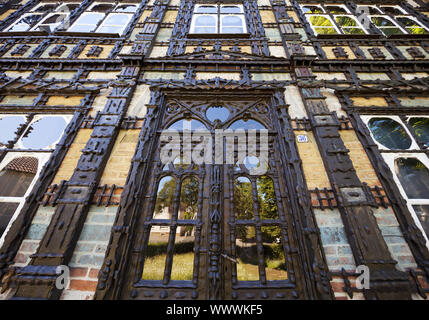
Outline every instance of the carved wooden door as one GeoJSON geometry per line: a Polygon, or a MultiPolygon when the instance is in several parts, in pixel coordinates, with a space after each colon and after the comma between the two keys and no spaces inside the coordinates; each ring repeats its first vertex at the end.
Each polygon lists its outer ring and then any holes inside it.
{"type": "Polygon", "coordinates": [[[282,299],[306,297],[293,227],[294,223],[288,208],[288,193],[281,168],[285,165],[281,153],[281,142],[277,134],[278,121],[269,104],[269,98],[244,95],[238,99],[224,96],[199,96],[197,101],[194,96],[181,96],[176,98],[169,96],[165,104],[152,156],[150,173],[139,217],[134,227],[138,229],[131,250],[125,281],[121,296],[125,298],[136,297],[145,299],[282,299]],[[173,147],[173,139],[180,137],[180,147],[173,147]],[[268,150],[265,162],[262,155],[262,150],[268,150]],[[219,140],[219,133],[230,135],[219,140]],[[166,165],[164,157],[172,161],[166,165]]]}

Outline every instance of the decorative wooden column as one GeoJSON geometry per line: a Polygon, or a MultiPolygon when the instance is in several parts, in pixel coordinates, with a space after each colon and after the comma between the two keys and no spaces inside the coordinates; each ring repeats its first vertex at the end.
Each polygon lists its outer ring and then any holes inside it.
{"type": "Polygon", "coordinates": [[[298,84],[313,130],[314,135],[324,162],[327,173],[338,202],[340,212],[344,225],[345,230],[356,264],[369,267],[370,273],[370,288],[364,291],[366,299],[410,299],[411,295],[407,274],[394,268],[397,262],[392,258],[372,210],[369,204],[369,200],[362,183],[358,177],[355,169],[339,133],[340,123],[335,112],[330,112],[326,104],[325,99],[320,90],[321,86],[311,79],[311,69],[301,68],[298,77],[298,84]]]}
{"type": "Polygon", "coordinates": [[[139,73],[139,67],[125,66],[113,86],[113,90],[103,111],[98,113],[93,123],[93,132],[82,153],[72,177],[66,182],[61,190],[56,209],[51,221],[36,253],[32,255],[32,259],[28,266],[17,269],[14,281],[17,287],[14,298],[31,298],[58,299],[62,291],[56,288],[55,283],[57,277],[56,268],[60,265],[67,265],[70,261],[88,213],[92,199],[121,126],[122,120],[125,115],[136,84],[136,79],[139,73]]]}
{"type": "MultiPolygon", "coordinates": [[[[159,91],[153,90],[151,93],[150,103],[146,106],[148,109],[139,137],[139,142],[132,163],[126,185],[121,197],[121,202],[118,212],[118,217],[112,229],[113,230],[110,239],[103,264],[99,274],[99,279],[95,299],[118,299],[120,296],[120,287],[115,281],[120,278],[120,273],[124,272],[128,256],[129,242],[133,235],[129,231],[130,224],[136,221],[138,213],[142,200],[136,197],[145,186],[144,182],[149,170],[149,160],[155,139],[157,124],[161,120],[160,111],[163,98],[159,91]]],[[[150,55],[156,37],[168,6],[169,0],[160,0],[155,2],[154,9],[151,14],[146,20],[142,32],[136,35],[137,39],[130,53],[121,57],[126,61],[142,63],[143,59],[150,55]]],[[[135,297],[133,292],[131,292],[131,298],[135,297]]]]}

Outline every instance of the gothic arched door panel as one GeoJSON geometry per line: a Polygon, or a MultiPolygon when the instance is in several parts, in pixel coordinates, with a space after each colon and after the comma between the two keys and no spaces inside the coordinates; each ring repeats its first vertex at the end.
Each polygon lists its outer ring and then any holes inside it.
{"type": "Polygon", "coordinates": [[[198,98],[190,95],[168,96],[160,114],[162,118],[158,128],[145,189],[138,219],[134,227],[137,231],[134,236],[121,293],[121,298],[161,299],[293,299],[306,297],[302,263],[297,244],[293,218],[290,210],[287,186],[282,168],[285,164],[283,157],[277,117],[270,105],[270,96],[241,95],[237,97],[231,96],[198,94],[198,98]]]}

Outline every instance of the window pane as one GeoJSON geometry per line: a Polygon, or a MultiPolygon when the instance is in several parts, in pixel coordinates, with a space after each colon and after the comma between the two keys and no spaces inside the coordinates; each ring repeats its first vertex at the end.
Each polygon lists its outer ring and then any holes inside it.
{"type": "Polygon", "coordinates": [[[193,220],[197,218],[198,201],[199,191],[199,180],[195,177],[188,177],[182,181],[180,201],[179,214],[178,220],[179,219],[193,220]]]}
{"type": "Polygon", "coordinates": [[[255,120],[250,119],[246,121],[242,120],[238,120],[229,126],[229,129],[233,129],[234,130],[238,129],[251,130],[249,129],[261,130],[266,129],[264,125],[259,122],[255,120]]]}
{"type": "Polygon", "coordinates": [[[167,219],[165,220],[171,219],[173,215],[174,195],[176,187],[176,182],[174,178],[170,176],[162,178],[159,183],[158,187],[157,196],[155,207],[155,211],[152,219],[167,219]]]}
{"type": "Polygon", "coordinates": [[[5,116],[0,118],[0,147],[4,147],[8,142],[9,141],[13,141],[16,136],[15,132],[16,132],[19,126],[24,124],[26,119],[22,116],[5,116]]]}
{"type": "Polygon", "coordinates": [[[345,34],[365,34],[365,33],[362,29],[358,28],[344,28],[343,30],[345,34]]]}
{"type": "Polygon", "coordinates": [[[17,203],[6,203],[0,202],[0,237],[2,236],[7,227],[9,223],[19,204],[17,203]]]}
{"type": "Polygon", "coordinates": [[[57,4],[43,4],[45,5],[40,5],[40,6],[35,8],[33,11],[35,12],[39,12],[44,13],[52,11],[56,8],[57,4]]]}
{"type": "Polygon", "coordinates": [[[215,17],[211,16],[207,16],[205,15],[203,16],[197,16],[195,22],[195,26],[216,26],[216,21],[215,17]]]}
{"type": "Polygon", "coordinates": [[[222,19],[222,25],[225,26],[242,26],[242,20],[240,17],[236,16],[223,16],[222,19]]]}
{"type": "Polygon", "coordinates": [[[33,149],[41,149],[49,147],[52,147],[53,144],[58,141],[62,134],[67,124],[63,117],[55,116],[50,117],[45,117],[32,123],[28,128],[25,133],[21,141],[24,148],[33,149]]]}
{"type": "Polygon", "coordinates": [[[309,18],[312,25],[317,27],[318,26],[332,26],[332,24],[330,20],[329,19],[322,16],[313,16],[309,18]]]}
{"type": "Polygon", "coordinates": [[[214,27],[197,27],[194,29],[194,33],[202,33],[200,34],[208,33],[206,34],[212,33],[216,33],[216,28],[214,27]]]}
{"type": "Polygon", "coordinates": [[[258,259],[256,239],[255,228],[251,226],[243,226],[244,233],[240,234],[236,234],[236,247],[237,259],[239,263],[236,264],[237,268],[237,281],[255,281],[259,280],[259,274],[258,259]]]}
{"type": "Polygon", "coordinates": [[[231,14],[236,13],[242,13],[242,11],[240,7],[238,6],[230,6],[223,5],[220,9],[220,13],[227,13],[231,14]]]}
{"type": "Polygon", "coordinates": [[[421,142],[425,143],[428,147],[429,145],[429,118],[412,118],[409,120],[409,124],[412,128],[414,132],[421,142]]]}
{"type": "Polygon", "coordinates": [[[371,21],[377,26],[381,27],[388,26],[395,26],[395,24],[393,22],[386,18],[382,17],[371,17],[371,21]]]}
{"type": "Polygon", "coordinates": [[[150,232],[148,244],[146,248],[144,265],[142,277],[143,280],[163,280],[166,260],[167,252],[167,248],[169,239],[170,227],[166,226],[152,226],[150,232]]]}
{"type": "Polygon", "coordinates": [[[224,33],[244,33],[243,28],[241,27],[223,27],[221,32],[224,33]]]}
{"type": "Polygon", "coordinates": [[[391,119],[387,118],[373,118],[367,123],[376,141],[386,147],[390,149],[408,149],[411,145],[412,141],[402,126],[397,122],[391,119]]]}
{"type": "MultiPolygon", "coordinates": [[[[254,218],[253,211],[253,204],[251,183],[249,179],[245,177],[237,177],[234,182],[234,200],[234,212],[236,220],[249,220],[254,218]]],[[[236,230],[240,237],[245,237],[246,227],[242,226],[236,226],[236,230]]]]}
{"type": "Polygon", "coordinates": [[[304,13],[308,14],[315,13],[323,13],[323,11],[320,7],[314,6],[303,6],[302,8],[304,12],[304,13]]]}
{"type": "Polygon", "coordinates": [[[347,10],[345,8],[337,6],[326,6],[327,9],[330,13],[335,14],[347,13],[347,10]]]}
{"type": "Polygon", "coordinates": [[[205,5],[203,6],[199,6],[195,9],[195,13],[217,13],[217,7],[215,6],[209,5],[205,5]]]}
{"type": "Polygon", "coordinates": [[[113,4],[109,4],[103,3],[105,4],[97,4],[93,6],[90,10],[90,11],[105,12],[112,10],[114,6],[113,4]]]}
{"type": "Polygon", "coordinates": [[[278,212],[277,203],[274,186],[273,180],[269,177],[265,176],[262,176],[257,179],[257,187],[258,199],[260,207],[260,219],[278,219],[278,212]]]}
{"type": "Polygon", "coordinates": [[[421,26],[417,24],[414,20],[404,17],[397,17],[396,19],[404,25],[408,27],[419,27],[421,26]]]}
{"type": "Polygon", "coordinates": [[[385,7],[381,7],[384,12],[388,14],[392,14],[395,15],[399,14],[403,14],[403,12],[399,9],[395,7],[391,6],[387,6],[385,7]]]}
{"type": "Polygon", "coordinates": [[[56,9],[56,11],[66,12],[70,12],[74,10],[80,6],[79,4],[65,4],[56,9]]]}
{"type": "Polygon", "coordinates": [[[117,12],[136,12],[137,8],[137,6],[135,5],[120,5],[114,10],[117,12]]]}
{"type": "Polygon", "coordinates": [[[279,226],[263,226],[261,229],[263,238],[263,242],[265,267],[265,271],[267,280],[271,281],[276,280],[286,280],[287,278],[284,250],[283,245],[281,239],[281,232],[279,226]]]}
{"type": "Polygon", "coordinates": [[[211,107],[207,109],[206,114],[207,119],[213,122],[216,120],[221,120],[219,121],[224,122],[229,118],[230,112],[226,107],[211,107]]]}
{"type": "Polygon", "coordinates": [[[358,26],[357,22],[352,18],[347,16],[338,16],[340,17],[336,17],[336,19],[337,23],[343,27],[352,26],[358,26]]]}
{"type": "Polygon", "coordinates": [[[172,130],[172,129],[180,131],[187,130],[197,130],[206,129],[205,125],[199,121],[197,120],[192,119],[190,120],[185,120],[184,119],[177,121],[169,126],[168,130],[172,130]]]}
{"type": "Polygon", "coordinates": [[[413,34],[425,34],[429,33],[426,29],[420,27],[418,28],[407,28],[410,33],[413,34]]]}
{"type": "Polygon", "coordinates": [[[72,26],[68,31],[75,32],[91,32],[95,30],[96,29],[96,25],[95,24],[91,25],[80,25],[76,24],[72,26]]]}
{"type": "Polygon", "coordinates": [[[415,210],[416,214],[420,221],[422,225],[424,231],[429,238],[429,205],[414,205],[413,208],[415,210]]]}
{"type": "Polygon", "coordinates": [[[97,29],[97,32],[102,33],[115,33],[120,34],[122,32],[123,28],[122,26],[104,26],[97,29]]]}
{"type": "Polygon", "coordinates": [[[103,21],[103,25],[123,25],[127,24],[130,18],[130,15],[118,14],[111,14],[103,21]]]}
{"type": "Polygon", "coordinates": [[[77,20],[76,24],[88,24],[92,26],[97,24],[104,16],[104,14],[98,13],[89,13],[83,15],[77,20]]]}
{"type": "Polygon", "coordinates": [[[173,280],[193,280],[194,253],[195,231],[195,227],[191,226],[179,226],[177,230],[178,230],[175,240],[173,261],[170,279],[173,280]]]}
{"type": "Polygon", "coordinates": [[[398,177],[405,192],[410,199],[429,199],[429,172],[427,168],[418,160],[414,158],[400,158],[395,161],[395,172],[398,177]]]}
{"type": "Polygon", "coordinates": [[[384,28],[380,30],[386,35],[386,36],[398,34],[402,34],[404,33],[401,29],[397,28],[384,28]]]}
{"type": "Polygon", "coordinates": [[[66,15],[64,14],[54,14],[47,18],[43,21],[42,20],[41,24],[51,24],[60,23],[65,19],[66,15]]]}
{"type": "Polygon", "coordinates": [[[0,172],[0,197],[23,197],[27,191],[37,172],[38,166],[38,162],[37,158],[31,157],[19,157],[21,158],[16,158],[9,162],[7,166],[0,172]]]}
{"type": "Polygon", "coordinates": [[[28,15],[24,17],[15,24],[9,31],[27,31],[30,27],[34,25],[39,21],[42,16],[41,14],[34,14],[32,15],[28,15]]]}

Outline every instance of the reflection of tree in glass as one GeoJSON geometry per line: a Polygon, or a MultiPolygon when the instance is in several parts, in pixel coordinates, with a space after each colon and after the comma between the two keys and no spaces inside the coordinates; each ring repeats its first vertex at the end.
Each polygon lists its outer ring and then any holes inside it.
{"type": "Polygon", "coordinates": [[[160,181],[155,207],[155,214],[163,213],[161,212],[166,208],[170,208],[170,210],[172,209],[176,184],[175,179],[171,177],[165,177],[160,181]]]}
{"type": "MultiPolygon", "coordinates": [[[[252,197],[251,184],[249,179],[244,177],[240,177],[235,180],[234,185],[234,205],[235,219],[240,220],[247,220],[253,218],[253,202],[252,197]]],[[[247,237],[247,232],[246,227],[242,226],[237,226],[237,237],[244,241],[247,237]]]]}
{"type": "Polygon", "coordinates": [[[419,139],[420,140],[424,143],[429,146],[429,118],[411,118],[409,121],[410,126],[414,129],[413,130],[419,139]]]}
{"type": "Polygon", "coordinates": [[[429,171],[424,164],[415,158],[400,158],[395,160],[395,172],[399,179],[403,187],[405,192],[410,199],[429,199],[429,171]]]}
{"type": "MultiPolygon", "coordinates": [[[[257,180],[258,199],[260,207],[260,219],[278,219],[278,214],[277,201],[276,199],[273,180],[269,177],[265,176],[260,176],[257,180]]],[[[279,228],[271,226],[264,227],[262,233],[264,241],[279,241],[280,237],[280,232],[279,228]]]]}
{"type": "Polygon", "coordinates": [[[384,146],[390,149],[408,149],[411,145],[411,140],[406,132],[402,126],[397,122],[389,118],[373,118],[367,123],[376,140],[384,146]]]}

